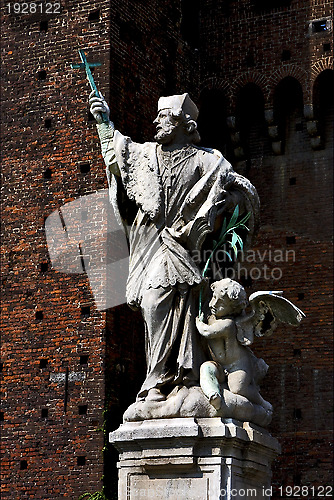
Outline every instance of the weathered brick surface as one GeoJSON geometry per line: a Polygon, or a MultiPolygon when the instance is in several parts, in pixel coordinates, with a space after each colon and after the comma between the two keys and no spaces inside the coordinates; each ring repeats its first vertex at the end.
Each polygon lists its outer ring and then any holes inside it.
{"type": "MultiPolygon", "coordinates": [[[[247,290],[282,289],[308,316],[298,329],[283,327],[271,338],[257,340],[255,351],[271,365],[262,392],[277,408],[271,428],[284,449],[274,468],[273,485],[326,484],[330,480],[332,375],[331,244],[332,226],[331,201],[333,100],[331,94],[332,43],[330,31],[309,34],[310,21],[332,15],[330,1],[312,1],[270,2],[252,0],[200,1],[200,37],[198,41],[193,26],[197,2],[181,12],[180,1],[166,2],[62,1],[61,13],[49,16],[9,14],[6,5],[2,9],[2,122],[3,156],[2,255],[3,287],[2,337],[2,498],[77,499],[82,492],[100,490],[103,471],[103,410],[106,405],[109,429],[116,428],[126,407],[133,401],[144,374],[143,331],[139,315],[122,306],[106,313],[97,311],[87,277],[53,271],[49,260],[44,230],[44,219],[64,204],[106,187],[95,127],[87,118],[88,85],[82,72],[70,69],[70,62],[78,62],[77,48],[86,48],[88,58],[104,65],[93,73],[97,84],[109,101],[116,126],[137,141],[150,140],[154,131],[152,123],[159,95],[189,91],[200,102],[210,102],[210,92],[218,90],[224,102],[209,111],[202,109],[201,132],[207,139],[215,126],[215,143],[204,145],[222,148],[236,169],[248,176],[257,187],[262,203],[261,228],[254,248],[258,253],[254,261],[243,263],[244,272],[259,269],[247,290]],[[314,119],[303,115],[303,106],[314,104],[314,119]],[[282,140],[281,154],[274,155],[271,144],[282,140]],[[235,129],[227,129],[225,118],[236,116],[235,129]],[[307,127],[317,119],[317,133],[307,134],[307,127]],[[88,21],[89,14],[100,8],[99,20],[88,21]],[[312,148],[315,136],[321,135],[321,149],[312,148]],[[270,137],[268,127],[278,126],[277,138],[270,137]],[[80,163],[89,163],[89,173],[80,173],[80,163]],[[40,31],[40,22],[48,20],[48,31],[40,31]],[[81,315],[83,306],[90,307],[89,317],[81,315]],[[273,118],[264,119],[264,111],[273,110],[273,118]],[[281,252],[284,262],[280,262],[274,250],[281,252]],[[79,414],[79,408],[87,405],[87,413],[79,414]],[[85,465],[78,465],[78,457],[85,457],[85,465]]],[[[108,469],[106,484],[114,487],[115,453],[104,455],[108,469]]]]}
{"type": "MultiPolygon", "coordinates": [[[[255,262],[244,262],[245,274],[253,269],[253,282],[247,281],[249,292],[262,289],[284,290],[285,295],[308,315],[299,328],[282,327],[270,338],[257,340],[253,349],[271,365],[261,391],[276,409],[270,429],[282,444],[282,454],[274,465],[273,483],[276,487],[297,484],[317,486],[331,483],[332,445],[330,435],[332,428],[332,305],[331,301],[332,279],[332,220],[333,106],[332,31],[309,34],[309,22],[332,15],[330,2],[305,1],[275,2],[276,8],[268,8],[273,2],[261,2],[266,7],[255,10],[254,5],[259,2],[242,0],[230,2],[204,2],[202,23],[201,84],[207,93],[219,89],[226,100],[226,116],[236,116],[236,127],[229,136],[225,133],[225,150],[230,152],[235,168],[249,177],[258,190],[261,201],[261,226],[254,250],[258,252],[255,262]],[[314,119],[319,121],[318,130],[322,130],[322,148],[312,149],[311,138],[307,131],[309,118],[303,114],[304,105],[314,104],[314,119]],[[269,125],[279,127],[277,141],[282,140],[282,154],[275,155],[270,147],[269,125]],[[266,123],[264,110],[273,110],[273,120],[266,123]],[[244,154],[238,157],[232,155],[236,147],[242,147],[244,154]],[[239,131],[241,138],[237,144],[234,133],[239,131]],[[264,275],[265,264],[268,280],[264,275]]],[[[212,145],[224,149],[224,137],[220,141],[212,145]]],[[[281,498],[277,489],[272,498],[281,498]]]]}

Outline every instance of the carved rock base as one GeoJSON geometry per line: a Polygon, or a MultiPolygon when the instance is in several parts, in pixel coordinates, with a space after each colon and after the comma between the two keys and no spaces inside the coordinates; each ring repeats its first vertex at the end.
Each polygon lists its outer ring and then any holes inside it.
{"type": "Polygon", "coordinates": [[[280,444],[267,431],[250,423],[216,417],[215,418],[196,418],[182,418],[147,420],[139,422],[127,422],[110,434],[110,440],[120,453],[119,464],[119,500],[183,500],[244,500],[249,498],[270,499],[271,463],[280,451],[280,444]]]}

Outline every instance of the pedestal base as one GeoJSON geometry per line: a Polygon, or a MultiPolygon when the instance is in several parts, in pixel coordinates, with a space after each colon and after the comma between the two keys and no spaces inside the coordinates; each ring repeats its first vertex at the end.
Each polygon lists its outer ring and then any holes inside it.
{"type": "Polygon", "coordinates": [[[252,424],[229,419],[217,418],[182,418],[151,420],[126,423],[110,434],[110,440],[120,453],[119,467],[119,500],[227,500],[266,499],[270,498],[271,463],[280,451],[279,442],[265,430],[252,424]]]}

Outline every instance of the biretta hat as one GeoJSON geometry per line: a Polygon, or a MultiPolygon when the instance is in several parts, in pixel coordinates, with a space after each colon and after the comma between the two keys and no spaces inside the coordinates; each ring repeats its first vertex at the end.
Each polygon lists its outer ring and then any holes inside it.
{"type": "Polygon", "coordinates": [[[177,113],[181,110],[186,114],[190,115],[191,119],[196,120],[198,116],[199,112],[198,108],[188,95],[188,93],[185,93],[181,95],[166,96],[168,97],[161,97],[158,102],[158,112],[164,109],[170,109],[177,113]]]}

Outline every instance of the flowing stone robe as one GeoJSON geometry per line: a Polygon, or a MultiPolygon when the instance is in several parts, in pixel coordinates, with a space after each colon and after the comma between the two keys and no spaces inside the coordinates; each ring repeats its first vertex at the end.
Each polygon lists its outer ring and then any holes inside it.
{"type": "Polygon", "coordinates": [[[137,397],[144,398],[150,388],[160,388],[163,392],[178,384],[189,386],[199,384],[199,367],[206,357],[199,334],[195,325],[195,318],[198,313],[198,286],[202,281],[198,259],[193,259],[194,252],[199,252],[206,235],[213,231],[217,216],[224,212],[224,201],[228,192],[237,203],[241,204],[247,212],[251,212],[250,224],[252,233],[256,224],[259,203],[256,191],[248,180],[234,172],[231,166],[218,151],[196,147],[190,144],[174,152],[163,151],[160,145],[153,143],[138,144],[114,130],[111,125],[102,124],[97,126],[101,142],[102,152],[106,165],[111,200],[117,217],[124,226],[129,240],[130,256],[129,274],[127,284],[127,302],[131,307],[140,308],[144,319],[147,368],[147,376],[137,397]],[[118,166],[120,176],[111,174],[110,168],[116,162],[118,166]]]}

